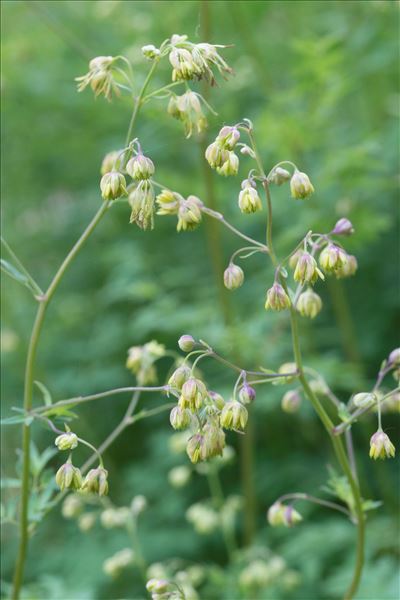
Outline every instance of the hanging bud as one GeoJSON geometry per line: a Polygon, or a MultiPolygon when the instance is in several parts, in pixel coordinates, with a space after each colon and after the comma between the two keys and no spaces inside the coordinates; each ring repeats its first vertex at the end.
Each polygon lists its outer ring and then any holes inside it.
{"type": "Polygon", "coordinates": [[[299,295],[296,307],[298,311],[302,316],[311,318],[312,319],[316,317],[320,312],[322,308],[322,301],[319,295],[315,293],[312,289],[309,289],[299,295]]]}
{"type": "Polygon", "coordinates": [[[240,134],[239,130],[235,127],[228,126],[224,126],[220,131],[216,139],[216,142],[219,143],[222,148],[226,150],[233,150],[237,143],[240,139],[240,134]]]}
{"type": "Polygon", "coordinates": [[[253,186],[249,180],[244,180],[241,185],[242,189],[239,194],[238,204],[240,209],[242,213],[247,214],[253,213],[262,210],[262,203],[257,191],[257,189],[253,186]]]}
{"type": "Polygon", "coordinates": [[[341,248],[333,243],[329,243],[322,251],[320,254],[319,259],[320,266],[327,272],[334,272],[337,270],[342,268],[348,261],[348,257],[345,251],[341,248]]]}
{"type": "Polygon", "coordinates": [[[203,205],[200,199],[195,196],[189,195],[187,199],[181,202],[179,207],[178,214],[178,219],[177,230],[178,232],[182,230],[187,231],[192,231],[198,226],[202,219],[202,214],[201,209],[203,205]]]}
{"type": "Polygon", "coordinates": [[[128,162],[126,166],[126,171],[133,179],[138,180],[143,180],[148,179],[154,174],[155,170],[154,164],[151,159],[145,156],[141,152],[131,158],[128,162]]]}
{"type": "Polygon", "coordinates": [[[248,384],[246,382],[239,391],[239,399],[241,403],[245,404],[249,404],[253,402],[256,396],[256,392],[254,388],[248,384]]]}
{"type": "Polygon", "coordinates": [[[100,182],[100,187],[103,199],[108,200],[113,200],[127,194],[126,186],[126,182],[125,178],[123,174],[117,171],[112,171],[104,174],[100,182]]]}
{"type": "Polygon", "coordinates": [[[182,386],[181,396],[179,400],[179,405],[183,408],[189,408],[193,412],[201,408],[203,402],[207,396],[207,390],[205,384],[201,380],[194,377],[190,377],[182,386]]]}
{"type": "Polygon", "coordinates": [[[129,202],[131,209],[130,223],[136,223],[142,230],[153,229],[154,225],[154,204],[155,198],[153,186],[149,180],[141,180],[133,191],[129,195],[129,202]]]}
{"type": "Polygon", "coordinates": [[[206,459],[204,435],[200,433],[198,433],[189,438],[187,443],[186,450],[188,456],[192,463],[196,464],[198,462],[206,459]]]}
{"type": "Polygon", "coordinates": [[[347,262],[341,267],[336,270],[335,273],[336,278],[340,279],[352,276],[356,273],[358,267],[358,263],[356,257],[352,255],[347,255],[347,262]]]}
{"type": "Polygon", "coordinates": [[[220,423],[223,428],[227,429],[240,430],[244,430],[247,423],[248,417],[248,412],[244,405],[239,402],[235,401],[231,401],[226,403],[221,412],[220,419],[220,423]]]}
{"type": "Polygon", "coordinates": [[[226,159],[221,166],[216,168],[218,174],[225,176],[232,176],[237,175],[239,167],[239,159],[235,153],[230,150],[226,159]]]}
{"type": "Polygon", "coordinates": [[[195,128],[198,133],[202,133],[207,127],[207,120],[203,112],[200,100],[200,96],[196,93],[190,90],[180,96],[171,96],[167,110],[169,114],[183,123],[187,139],[191,136],[195,128]]]}
{"type": "Polygon", "coordinates": [[[70,431],[68,431],[58,436],[55,440],[55,444],[59,450],[63,451],[66,450],[72,450],[78,446],[78,440],[77,435],[70,431]]]}
{"type": "Polygon", "coordinates": [[[172,427],[176,430],[186,429],[190,425],[191,421],[191,416],[189,411],[185,408],[181,408],[181,406],[176,406],[171,410],[170,417],[170,422],[172,427]]]}
{"type": "Polygon", "coordinates": [[[191,335],[185,335],[181,336],[178,341],[178,345],[180,349],[184,352],[191,352],[195,346],[196,343],[194,339],[191,335]]]}
{"type": "Polygon", "coordinates": [[[222,395],[214,391],[208,391],[208,395],[209,397],[215,405],[218,410],[222,410],[225,404],[224,397],[223,399],[222,395]]]}
{"type": "Polygon", "coordinates": [[[220,167],[228,160],[229,156],[229,151],[222,149],[220,145],[216,141],[208,146],[205,153],[205,157],[210,166],[214,169],[220,167]]]}
{"type": "Polygon", "coordinates": [[[202,71],[194,61],[191,53],[188,49],[174,47],[169,55],[169,60],[173,68],[172,77],[172,81],[190,80],[195,77],[200,78],[202,74],[202,71]]]}
{"type": "Polygon", "coordinates": [[[305,199],[309,197],[314,192],[314,188],[310,181],[309,177],[305,173],[301,172],[296,169],[294,173],[291,178],[290,183],[291,194],[293,198],[298,199],[305,199]]]}
{"type": "Polygon", "coordinates": [[[114,63],[117,59],[111,56],[99,56],[91,60],[89,64],[89,72],[83,76],[75,78],[78,83],[78,92],[82,91],[89,85],[93,91],[96,97],[101,94],[103,94],[107,100],[111,101],[113,93],[119,96],[120,92],[118,86],[113,76],[112,69],[114,63]]]}
{"type": "Polygon", "coordinates": [[[303,251],[299,256],[297,262],[294,273],[294,280],[302,285],[309,283],[313,284],[317,281],[318,277],[324,280],[324,276],[318,267],[316,261],[312,255],[305,251],[303,251]]]}
{"type": "Polygon", "coordinates": [[[108,481],[107,483],[108,472],[103,467],[99,466],[99,467],[95,469],[91,469],[86,476],[81,490],[91,493],[98,494],[99,496],[108,495],[108,481]]]}
{"type": "Polygon", "coordinates": [[[269,178],[269,182],[273,183],[279,186],[286,182],[286,181],[290,180],[291,176],[289,172],[289,171],[280,167],[276,167],[273,172],[269,178]]]}
{"type": "Polygon", "coordinates": [[[335,235],[343,235],[348,236],[354,233],[354,229],[352,223],[346,218],[342,218],[337,221],[337,222],[334,228],[331,233],[335,235]]]}
{"type": "Polygon", "coordinates": [[[283,524],[287,527],[291,527],[302,521],[302,517],[298,511],[293,508],[293,506],[289,505],[291,506],[284,506],[283,511],[282,520],[283,518],[283,524]]]}
{"type": "Polygon", "coordinates": [[[180,391],[185,382],[190,378],[191,374],[191,370],[187,365],[182,365],[173,372],[168,381],[168,384],[180,391]]]}
{"type": "Polygon", "coordinates": [[[102,176],[114,170],[119,172],[122,168],[122,163],[121,159],[123,155],[121,151],[113,151],[106,154],[102,161],[101,168],[100,172],[102,176]]]}
{"type": "Polygon", "coordinates": [[[375,460],[379,458],[382,459],[395,457],[395,447],[390,440],[387,434],[382,431],[382,429],[378,429],[372,436],[370,440],[370,449],[369,456],[375,460]]]}
{"type": "Polygon", "coordinates": [[[158,215],[173,215],[178,213],[179,207],[179,200],[176,194],[172,191],[163,189],[161,193],[157,195],[156,199],[159,209],[157,212],[158,215]]]}
{"type": "Polygon", "coordinates": [[[353,396],[352,401],[354,405],[358,408],[363,408],[369,406],[370,406],[375,403],[377,399],[375,394],[373,393],[358,393],[353,396]]]}
{"type": "Polygon", "coordinates": [[[294,270],[296,268],[298,261],[300,257],[303,253],[304,251],[300,248],[297,250],[290,256],[289,261],[289,267],[294,270]]]}
{"type": "Polygon", "coordinates": [[[271,526],[278,526],[283,524],[283,519],[282,515],[283,511],[283,505],[279,502],[275,502],[275,503],[271,505],[269,509],[268,508],[267,517],[268,521],[271,526]]]}
{"type": "Polygon", "coordinates": [[[154,60],[160,56],[160,50],[158,49],[153,45],[146,45],[141,48],[142,53],[144,57],[150,60],[154,60]]]}
{"type": "Polygon", "coordinates": [[[271,288],[267,292],[267,296],[265,304],[265,310],[272,309],[270,310],[280,311],[289,308],[291,304],[290,300],[283,287],[279,283],[275,282],[271,288]]]}
{"type": "Polygon", "coordinates": [[[281,402],[281,406],[283,411],[290,414],[297,412],[300,407],[301,403],[301,397],[300,393],[296,390],[288,390],[284,395],[281,402]]]}
{"type": "Polygon", "coordinates": [[[61,491],[63,491],[66,489],[79,490],[82,486],[82,476],[79,468],[73,466],[70,458],[66,463],[61,466],[56,473],[55,480],[61,491]]]}
{"type": "Polygon", "coordinates": [[[237,265],[231,262],[224,272],[224,284],[227,289],[232,290],[239,288],[243,284],[244,280],[244,273],[242,269],[237,265]]]}
{"type": "Polygon", "coordinates": [[[211,419],[213,420],[208,421],[204,427],[204,438],[205,454],[207,459],[212,458],[218,456],[222,456],[225,445],[225,435],[224,431],[220,428],[218,423],[215,419],[211,419]]]}
{"type": "Polygon", "coordinates": [[[390,353],[388,359],[389,365],[395,365],[400,366],[400,348],[396,348],[390,353]]]}
{"type": "Polygon", "coordinates": [[[301,521],[302,519],[301,515],[291,506],[286,506],[279,502],[275,502],[269,509],[267,515],[268,521],[271,526],[276,526],[283,525],[287,527],[290,527],[301,521]]]}

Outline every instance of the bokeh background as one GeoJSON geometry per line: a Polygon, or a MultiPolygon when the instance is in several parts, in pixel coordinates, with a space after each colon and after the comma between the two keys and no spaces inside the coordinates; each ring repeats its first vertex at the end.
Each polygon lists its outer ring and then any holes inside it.
{"type": "MultiPolygon", "coordinates": [[[[105,153],[123,145],[131,108],[128,96],[110,104],[87,91],[77,95],[73,78],[86,72],[88,60],[94,56],[125,54],[132,62],[138,86],[149,69],[139,50],[143,44],[158,44],[175,33],[186,33],[194,41],[233,44],[223,52],[236,76],[207,92],[207,98],[217,112],[203,140],[186,140],[180,125],[166,114],[167,99],[155,101],[144,108],[135,133],[157,168],[157,178],[185,195],[193,193],[227,216],[238,227],[263,240],[265,213],[243,217],[236,206],[241,177],[222,179],[206,168],[201,145],[212,141],[221,125],[251,118],[266,166],[286,158],[294,160],[312,179],[317,193],[305,203],[291,201],[287,185],[274,192],[275,246],[282,256],[310,229],[327,232],[342,215],[351,219],[357,232],[345,245],[359,259],[359,273],[350,280],[319,285],[325,308],[315,322],[301,321],[301,338],[307,365],[319,369],[342,400],[371,387],[382,360],[398,343],[398,212],[397,208],[398,124],[398,6],[396,2],[177,2],[3,2],[3,235],[44,287],[99,205],[99,167],[105,153]]],[[[49,310],[39,352],[36,378],[45,383],[56,399],[135,384],[124,365],[128,347],[154,339],[177,351],[177,338],[184,332],[206,340],[224,356],[249,368],[261,365],[275,369],[292,358],[287,315],[265,314],[264,295],[274,276],[260,255],[245,262],[246,284],[233,295],[221,286],[221,272],[240,241],[207,220],[195,232],[176,234],[174,218],[157,218],[154,231],[143,232],[129,223],[129,209],[121,203],[110,212],[67,274],[49,310]]],[[[259,387],[247,437],[228,436],[237,456],[221,473],[225,494],[244,495],[244,509],[237,518],[236,535],[242,547],[268,548],[283,558],[296,575],[290,585],[272,584],[252,597],[305,599],[340,598],[350,577],[354,556],[354,529],[344,517],[310,505],[300,507],[306,519],[297,529],[281,531],[266,526],[265,509],[281,494],[297,490],[319,495],[334,461],[329,441],[307,403],[293,417],[281,412],[280,399],[287,387],[259,387]]],[[[221,532],[199,536],[184,516],[189,505],[209,498],[206,478],[195,472],[188,486],[174,490],[167,481],[170,468],[187,463],[185,455],[173,453],[167,412],[127,429],[105,455],[113,502],[126,506],[134,495],[145,494],[149,506],[140,518],[139,534],[148,565],[175,557],[209,566],[209,574],[199,591],[200,598],[249,598],[237,585],[238,566],[228,565],[221,532]]],[[[59,506],[46,516],[32,539],[27,564],[25,598],[47,600],[142,598],[146,596],[138,571],[130,568],[114,581],[102,572],[102,561],[130,542],[123,531],[96,526],[86,534],[61,516],[59,506]]],[[[376,429],[376,416],[370,416],[355,427],[354,438],[364,497],[384,502],[368,519],[367,564],[357,599],[398,598],[398,471],[394,460],[373,464],[368,457],[369,437],[376,429]]],[[[3,278],[3,415],[10,416],[12,406],[21,406],[24,362],[35,306],[27,290],[3,278]]],[[[118,396],[82,406],[74,429],[98,446],[123,415],[129,398],[118,396]]],[[[3,431],[3,502],[13,507],[20,430],[11,426],[3,431]]],[[[3,597],[7,596],[16,548],[16,526],[3,525],[3,597]]],[[[228,396],[235,377],[211,361],[201,367],[210,387],[228,396]]],[[[34,428],[33,439],[40,452],[53,443],[53,434],[40,426],[34,428]]],[[[154,89],[170,81],[170,68],[166,60],[152,84],[154,89]]],[[[399,443],[397,416],[385,415],[384,427],[399,443]]],[[[142,397],[141,407],[154,407],[166,400],[158,395],[142,397]]],[[[160,381],[167,376],[170,360],[159,362],[160,381]]],[[[250,161],[243,158],[240,175],[245,178],[250,161]]],[[[57,456],[48,463],[53,470],[60,464],[57,456]]]]}

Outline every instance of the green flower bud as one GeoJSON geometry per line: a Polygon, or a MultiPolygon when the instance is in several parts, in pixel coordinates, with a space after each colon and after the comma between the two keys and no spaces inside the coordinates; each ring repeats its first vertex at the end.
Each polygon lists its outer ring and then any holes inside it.
{"type": "Polygon", "coordinates": [[[59,450],[63,451],[66,450],[72,450],[78,446],[78,440],[77,435],[70,431],[68,431],[60,435],[55,439],[55,444],[59,450]]]}
{"type": "Polygon", "coordinates": [[[300,248],[293,253],[289,259],[289,267],[294,270],[300,257],[303,253],[303,250],[300,248]]]}
{"type": "Polygon", "coordinates": [[[247,214],[253,213],[262,210],[262,203],[257,191],[247,179],[242,182],[242,189],[239,195],[238,205],[242,213],[247,214]]]}
{"type": "Polygon", "coordinates": [[[79,468],[73,466],[71,461],[68,459],[67,463],[63,464],[58,470],[55,477],[55,481],[62,491],[66,489],[70,489],[77,490],[81,489],[82,485],[82,476],[79,468]]]}
{"type": "Polygon", "coordinates": [[[317,281],[318,277],[324,280],[324,276],[318,267],[316,261],[312,255],[304,251],[299,255],[295,269],[294,276],[294,280],[299,283],[303,285],[307,283],[313,284],[317,281]]]}
{"type": "Polygon", "coordinates": [[[375,394],[373,393],[358,393],[353,396],[352,401],[354,405],[358,408],[363,408],[369,406],[370,406],[376,402],[377,398],[375,394]]]}
{"type": "Polygon", "coordinates": [[[347,262],[339,268],[335,270],[335,275],[338,279],[352,276],[356,273],[358,266],[357,260],[355,256],[351,255],[347,255],[347,262]]]}
{"type": "Polygon", "coordinates": [[[195,346],[196,343],[194,339],[191,335],[185,334],[180,337],[178,341],[178,345],[180,349],[184,352],[191,352],[195,346]]]}
{"type": "Polygon", "coordinates": [[[392,443],[390,439],[382,430],[383,429],[378,429],[372,436],[370,440],[370,449],[369,456],[375,460],[379,458],[381,459],[390,458],[395,457],[395,447],[392,443]]]}
{"type": "Polygon", "coordinates": [[[241,388],[239,391],[239,399],[241,403],[245,404],[249,404],[253,402],[256,396],[256,392],[254,388],[248,384],[246,382],[241,388]]]}
{"type": "Polygon", "coordinates": [[[179,400],[179,405],[183,408],[189,408],[193,412],[201,408],[203,402],[207,396],[207,391],[206,387],[202,381],[193,377],[191,377],[183,384],[181,392],[181,396],[179,400]]]}
{"type": "Polygon", "coordinates": [[[179,466],[172,468],[168,474],[168,480],[171,485],[176,488],[180,488],[185,486],[188,482],[191,476],[191,470],[185,465],[181,465],[183,466],[179,466]]]}
{"type": "Polygon", "coordinates": [[[271,175],[269,179],[270,182],[280,186],[291,178],[289,171],[280,167],[276,167],[271,175]]]}
{"type": "Polygon", "coordinates": [[[227,289],[232,290],[239,288],[243,284],[244,280],[244,273],[242,269],[237,265],[231,262],[224,272],[224,284],[227,289]]]}
{"type": "Polygon", "coordinates": [[[127,194],[126,186],[126,182],[125,178],[122,173],[116,171],[112,171],[103,175],[103,176],[100,182],[100,187],[102,194],[103,199],[108,200],[113,200],[127,194]]]}
{"type": "Polygon", "coordinates": [[[219,143],[215,142],[208,146],[205,153],[205,157],[210,166],[214,169],[220,167],[228,160],[229,156],[229,151],[223,149],[219,143]]]}
{"type": "Polygon", "coordinates": [[[180,391],[184,383],[190,378],[191,374],[191,369],[186,365],[182,365],[173,372],[168,381],[168,384],[180,391]]]}
{"type": "Polygon", "coordinates": [[[329,243],[321,252],[319,258],[319,262],[322,268],[327,272],[334,272],[342,268],[348,261],[348,257],[345,251],[341,248],[333,243],[329,243]]]}
{"type": "Polygon", "coordinates": [[[308,176],[304,173],[299,171],[296,169],[290,181],[291,194],[293,198],[298,199],[306,199],[314,192],[314,188],[310,181],[308,176]]]}
{"type": "Polygon", "coordinates": [[[248,417],[248,412],[244,405],[239,402],[235,401],[231,401],[226,403],[221,412],[220,419],[220,423],[223,428],[227,429],[240,430],[244,430],[247,423],[248,417]]]}
{"type": "Polygon", "coordinates": [[[283,519],[282,515],[283,511],[283,505],[279,502],[275,502],[275,503],[271,505],[269,509],[268,508],[267,517],[268,521],[271,526],[278,526],[283,524],[283,519]]]}
{"type": "Polygon", "coordinates": [[[139,182],[137,186],[129,195],[129,203],[132,209],[130,219],[130,223],[136,223],[142,230],[153,229],[154,225],[154,206],[155,198],[154,189],[151,183],[147,180],[144,179],[139,182]]]}
{"type": "Polygon", "coordinates": [[[314,318],[318,315],[322,308],[322,301],[319,295],[313,291],[313,290],[309,289],[299,295],[296,307],[298,311],[301,315],[305,317],[314,318]]]}
{"type": "Polygon", "coordinates": [[[234,152],[229,151],[226,159],[221,166],[216,168],[218,174],[225,176],[237,175],[239,167],[239,159],[234,152]]]}
{"type": "Polygon", "coordinates": [[[190,426],[191,420],[191,415],[189,410],[180,406],[176,406],[171,410],[170,415],[170,420],[171,426],[176,430],[185,429],[190,426]]]}
{"type": "Polygon", "coordinates": [[[160,50],[155,47],[156,46],[149,44],[151,45],[146,45],[141,48],[142,53],[144,57],[150,60],[154,60],[160,56],[160,50]]]}
{"type": "Polygon", "coordinates": [[[190,231],[194,229],[198,226],[202,219],[202,214],[201,209],[203,205],[200,199],[192,195],[185,200],[181,202],[179,207],[178,214],[178,218],[177,231],[185,230],[190,231]]]}
{"type": "Polygon", "coordinates": [[[189,438],[186,447],[186,451],[189,458],[193,464],[197,464],[198,462],[206,459],[207,457],[204,438],[204,434],[198,433],[189,438]]]}
{"type": "Polygon", "coordinates": [[[114,171],[112,170],[120,171],[122,167],[122,160],[121,162],[122,155],[121,151],[111,151],[113,152],[107,153],[103,159],[100,172],[102,176],[108,173],[114,171]]]}
{"type": "Polygon", "coordinates": [[[159,209],[157,212],[158,215],[173,215],[178,213],[179,207],[179,201],[177,196],[174,192],[167,190],[163,189],[161,193],[157,195],[156,199],[159,209]]]}
{"type": "Polygon", "coordinates": [[[104,468],[99,466],[99,467],[95,469],[91,469],[86,476],[81,490],[91,493],[98,494],[99,496],[108,495],[108,481],[107,483],[108,472],[104,468]]]}
{"type": "Polygon", "coordinates": [[[224,399],[221,394],[218,393],[213,391],[209,391],[208,393],[209,397],[215,405],[216,406],[218,410],[222,410],[223,406],[224,408],[225,403],[224,399]]]}
{"type": "Polygon", "coordinates": [[[289,297],[286,293],[283,287],[279,283],[275,282],[271,288],[267,292],[267,296],[265,304],[265,310],[272,309],[270,310],[280,311],[289,308],[291,304],[289,297]]]}
{"type": "Polygon", "coordinates": [[[220,131],[216,139],[216,142],[219,143],[222,148],[230,151],[233,150],[237,143],[240,139],[240,134],[239,130],[235,127],[228,126],[224,126],[220,131]]]}
{"type": "Polygon", "coordinates": [[[286,506],[279,502],[275,502],[269,509],[267,515],[268,521],[272,526],[276,526],[283,525],[287,527],[290,527],[296,524],[302,520],[301,515],[291,506],[286,506]]]}
{"type": "Polygon", "coordinates": [[[201,69],[196,64],[193,59],[191,52],[183,48],[178,48],[174,47],[169,55],[169,60],[173,68],[172,77],[172,81],[190,80],[196,77],[201,77],[202,73],[201,69]]]}
{"type": "Polygon", "coordinates": [[[151,159],[147,157],[140,153],[129,160],[126,166],[126,170],[131,177],[136,180],[145,180],[150,178],[154,174],[155,170],[154,164],[151,159]]]}
{"type": "Polygon", "coordinates": [[[395,348],[390,354],[388,358],[388,361],[390,365],[396,365],[400,366],[400,348],[395,348]]]}
{"type": "Polygon", "coordinates": [[[300,393],[296,390],[288,390],[284,395],[281,402],[281,406],[283,411],[290,414],[297,412],[300,406],[301,402],[301,397],[300,393]]]}
{"type": "Polygon", "coordinates": [[[212,458],[216,456],[222,456],[225,445],[225,434],[219,426],[218,422],[214,418],[206,423],[204,430],[204,441],[206,458],[212,458]]]}

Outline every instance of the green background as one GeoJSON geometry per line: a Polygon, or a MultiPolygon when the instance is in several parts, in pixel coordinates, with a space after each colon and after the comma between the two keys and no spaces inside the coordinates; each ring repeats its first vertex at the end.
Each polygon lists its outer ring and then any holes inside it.
{"type": "MultiPolygon", "coordinates": [[[[3,2],[3,148],[2,159],[3,235],[43,287],[99,206],[99,169],[104,153],[122,146],[132,106],[127,96],[110,104],[87,91],[77,95],[73,78],[86,72],[88,59],[98,55],[128,55],[139,87],[149,68],[139,49],[145,44],[158,44],[175,33],[188,33],[190,40],[234,45],[222,52],[236,75],[206,93],[216,112],[202,143],[211,143],[222,124],[251,118],[266,168],[288,158],[310,175],[317,192],[307,203],[290,200],[288,186],[274,190],[274,237],[277,253],[283,257],[308,230],[329,231],[340,216],[351,218],[357,233],[344,244],[359,260],[359,271],[354,279],[317,286],[325,307],[315,322],[301,321],[302,345],[307,365],[320,369],[342,401],[372,386],[381,362],[398,343],[397,177],[398,153],[398,7],[396,2],[100,2],[3,2]]],[[[175,350],[182,332],[204,339],[225,356],[249,369],[262,365],[274,369],[292,359],[287,314],[267,314],[263,308],[265,291],[273,281],[273,271],[260,254],[243,263],[247,282],[237,293],[228,293],[221,285],[221,271],[241,242],[207,220],[194,233],[176,233],[174,218],[157,217],[155,231],[143,232],[129,222],[129,209],[122,203],[112,209],[66,275],[49,310],[39,350],[36,378],[45,383],[56,399],[133,384],[134,379],[124,366],[127,348],[154,339],[175,350]]],[[[253,546],[269,547],[301,575],[296,589],[264,588],[258,598],[338,599],[349,581],[354,557],[355,530],[344,517],[312,506],[299,507],[306,520],[294,530],[274,530],[266,525],[265,510],[279,495],[296,490],[320,495],[334,454],[318,420],[305,401],[298,415],[287,415],[280,410],[280,395],[289,388],[264,386],[251,409],[251,431],[246,442],[231,433],[229,443],[237,449],[236,460],[221,472],[226,494],[240,494],[247,485],[255,489],[254,516],[247,510],[237,520],[238,539],[248,539],[253,522],[253,546]]],[[[166,413],[128,429],[105,455],[113,502],[127,505],[135,494],[145,494],[150,505],[139,521],[141,540],[148,563],[175,557],[217,566],[199,592],[202,599],[243,597],[235,584],[235,567],[228,568],[221,534],[198,536],[184,517],[187,507],[210,496],[204,476],[194,475],[190,485],[178,491],[169,485],[166,473],[177,464],[187,464],[186,458],[169,452],[170,427],[166,413]]],[[[72,600],[146,597],[137,570],[128,571],[114,581],[102,573],[103,560],[129,543],[122,532],[96,527],[87,534],[80,533],[75,522],[64,521],[58,508],[48,515],[31,541],[26,573],[25,598],[72,600]]],[[[194,194],[224,213],[235,226],[263,241],[266,214],[240,215],[236,197],[251,160],[242,158],[240,177],[224,179],[207,169],[199,139],[186,140],[180,124],[166,114],[167,99],[145,105],[135,132],[156,167],[156,178],[184,195],[194,194]]],[[[372,463],[368,457],[369,437],[376,429],[376,416],[367,417],[355,427],[354,438],[364,497],[382,500],[385,504],[368,518],[367,565],[357,599],[395,599],[400,591],[396,575],[398,476],[395,461],[372,463]]],[[[22,403],[24,361],[35,308],[28,291],[3,277],[3,415],[22,403]]],[[[97,446],[122,416],[128,397],[118,396],[82,406],[74,429],[97,446]]],[[[20,433],[17,426],[3,431],[3,476],[14,479],[20,433]]],[[[3,527],[3,576],[5,598],[16,551],[16,528],[8,524],[3,527]]],[[[211,388],[228,395],[235,376],[210,361],[201,368],[211,388]]],[[[53,443],[52,433],[36,424],[32,435],[40,452],[53,443]]],[[[152,89],[170,82],[170,66],[166,59],[152,84],[152,89]]],[[[384,429],[398,442],[398,417],[386,415],[384,429]]],[[[141,406],[156,406],[165,400],[157,395],[142,397],[141,406]]],[[[3,502],[12,502],[16,489],[3,490],[3,502]]],[[[165,377],[171,362],[160,362],[160,381],[165,377]]],[[[59,455],[49,463],[54,470],[60,463],[59,455]]]]}

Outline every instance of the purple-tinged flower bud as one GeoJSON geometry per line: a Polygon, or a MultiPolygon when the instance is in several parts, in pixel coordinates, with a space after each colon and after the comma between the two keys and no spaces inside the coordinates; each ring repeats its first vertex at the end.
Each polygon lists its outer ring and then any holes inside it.
{"type": "Polygon", "coordinates": [[[104,468],[99,466],[99,467],[95,469],[91,469],[86,476],[81,490],[91,493],[98,494],[99,496],[108,495],[108,481],[107,483],[108,472],[104,468]]]}
{"type": "Polygon", "coordinates": [[[348,260],[348,256],[344,250],[340,247],[333,243],[329,243],[321,252],[319,258],[319,262],[322,268],[327,272],[334,272],[342,268],[346,264],[348,260]]]}
{"type": "Polygon", "coordinates": [[[230,150],[226,159],[221,166],[216,168],[218,174],[225,176],[233,176],[237,175],[239,167],[239,159],[235,153],[230,150]]]}
{"type": "Polygon", "coordinates": [[[348,277],[353,276],[356,272],[358,268],[358,263],[356,257],[352,255],[347,255],[347,262],[341,267],[336,270],[335,273],[336,278],[339,279],[348,277]]]}
{"type": "Polygon", "coordinates": [[[156,46],[149,44],[151,45],[146,45],[141,48],[142,53],[144,57],[150,60],[154,60],[160,56],[160,50],[155,47],[156,46]]]}
{"type": "Polygon", "coordinates": [[[243,284],[244,280],[244,273],[242,269],[237,265],[231,262],[224,272],[224,284],[227,289],[232,290],[239,288],[243,284]]]}
{"type": "Polygon", "coordinates": [[[207,390],[205,384],[199,379],[193,378],[195,377],[190,377],[182,386],[181,396],[179,400],[179,405],[183,408],[189,408],[193,412],[201,408],[203,402],[207,396],[207,390]]]}
{"type": "Polygon", "coordinates": [[[209,397],[213,402],[217,408],[217,409],[222,410],[225,404],[225,401],[221,394],[218,393],[214,391],[208,391],[208,395],[209,397]]]}
{"type": "Polygon", "coordinates": [[[314,188],[310,181],[309,177],[305,173],[301,172],[296,169],[292,177],[290,182],[291,194],[293,198],[298,199],[306,199],[314,192],[314,188]]]}
{"type": "Polygon", "coordinates": [[[186,429],[190,425],[191,421],[191,417],[190,412],[185,408],[181,408],[180,406],[176,406],[171,410],[170,417],[170,422],[172,427],[176,430],[186,429]]]}
{"type": "Polygon", "coordinates": [[[245,406],[239,402],[235,401],[231,401],[226,403],[221,412],[220,419],[220,426],[226,429],[240,430],[244,430],[247,423],[248,417],[248,412],[245,406]]]}
{"type": "Polygon", "coordinates": [[[224,126],[220,131],[216,139],[216,142],[219,143],[222,148],[228,150],[233,150],[240,138],[240,134],[239,130],[235,127],[228,126],[224,126]]]}
{"type": "Polygon", "coordinates": [[[154,593],[158,595],[160,594],[164,594],[169,591],[168,590],[170,586],[170,584],[167,580],[163,579],[159,579],[153,578],[146,583],[146,590],[153,594],[154,593]]]}
{"type": "Polygon", "coordinates": [[[314,318],[318,315],[322,308],[322,301],[319,295],[315,293],[312,289],[309,289],[299,295],[296,307],[298,311],[301,315],[305,317],[314,318]]]}
{"type": "Polygon", "coordinates": [[[254,388],[248,384],[246,382],[241,388],[239,391],[239,400],[244,404],[249,404],[253,402],[256,396],[256,392],[254,388]]]}
{"type": "Polygon", "coordinates": [[[57,472],[55,477],[55,481],[62,491],[65,489],[69,489],[77,490],[81,489],[82,485],[82,476],[79,468],[73,466],[72,462],[69,459],[65,464],[60,467],[57,472]]]}
{"type": "Polygon", "coordinates": [[[111,171],[111,172],[104,174],[100,182],[100,187],[102,194],[103,199],[108,200],[113,200],[119,197],[127,194],[126,186],[126,182],[125,178],[123,174],[117,171],[111,171]]]}
{"type": "Polygon", "coordinates": [[[289,308],[291,304],[289,297],[286,293],[283,287],[279,283],[275,282],[271,288],[267,292],[267,296],[265,304],[265,310],[272,309],[270,310],[280,311],[289,308]]]}
{"type": "Polygon", "coordinates": [[[335,235],[343,235],[348,236],[354,233],[354,229],[352,223],[346,218],[342,218],[337,221],[337,222],[334,228],[331,233],[335,235]]]}
{"type": "Polygon", "coordinates": [[[178,341],[178,345],[180,349],[184,352],[191,352],[196,344],[195,340],[191,335],[185,334],[180,337],[178,341]]]}
{"type": "Polygon", "coordinates": [[[129,160],[126,166],[126,170],[131,177],[136,180],[143,180],[148,179],[154,174],[155,168],[153,163],[151,159],[147,157],[140,153],[129,160]]]}
{"type": "Polygon", "coordinates": [[[288,390],[284,395],[281,402],[281,406],[283,411],[290,414],[297,412],[301,404],[301,397],[300,393],[296,390],[288,390]]]}
{"type": "Polygon", "coordinates": [[[302,517],[298,511],[293,508],[293,506],[289,505],[291,506],[284,506],[282,515],[283,523],[286,527],[291,527],[295,525],[299,522],[302,521],[302,517]]]}
{"type": "Polygon", "coordinates": [[[238,204],[241,212],[245,214],[250,214],[262,210],[262,203],[257,191],[257,189],[247,180],[242,181],[242,189],[239,194],[238,204]]]}
{"type": "Polygon", "coordinates": [[[400,348],[396,348],[389,354],[388,361],[390,365],[399,365],[400,367],[400,348]]]}
{"type": "Polygon", "coordinates": [[[319,276],[324,281],[324,276],[318,267],[316,261],[312,255],[305,251],[303,251],[299,256],[297,262],[294,273],[294,280],[304,285],[307,283],[315,284],[319,276]]]}
{"type": "Polygon", "coordinates": [[[370,449],[369,456],[375,460],[379,458],[381,459],[390,458],[395,456],[395,447],[390,440],[390,438],[381,430],[383,429],[378,429],[372,436],[370,440],[370,449]]]}
{"type": "Polygon", "coordinates": [[[273,172],[269,178],[269,182],[273,183],[279,186],[286,182],[286,181],[290,180],[291,176],[291,174],[287,170],[280,167],[276,167],[273,172]]]}
{"type": "Polygon", "coordinates": [[[271,526],[278,526],[283,524],[283,509],[284,509],[283,505],[279,502],[274,502],[276,503],[272,504],[268,510],[267,515],[267,519],[268,521],[271,526]]]}
{"type": "Polygon", "coordinates": [[[197,433],[190,438],[187,443],[186,451],[191,462],[195,464],[201,461],[206,459],[205,444],[204,435],[200,433],[197,433]]]}
{"type": "Polygon", "coordinates": [[[180,391],[185,382],[190,378],[191,374],[191,369],[186,365],[182,365],[173,372],[168,381],[168,384],[180,391]]]}
{"type": "Polygon", "coordinates": [[[71,432],[72,431],[68,431],[58,436],[55,440],[55,444],[59,450],[63,451],[66,450],[72,450],[78,446],[78,439],[75,433],[71,432]]]}

